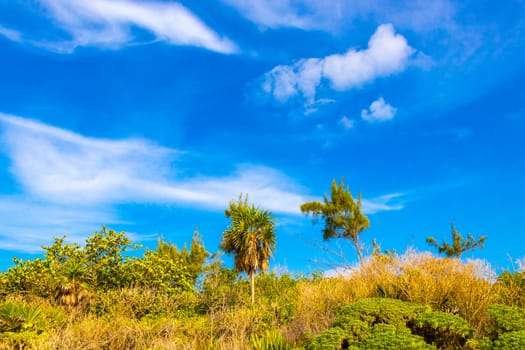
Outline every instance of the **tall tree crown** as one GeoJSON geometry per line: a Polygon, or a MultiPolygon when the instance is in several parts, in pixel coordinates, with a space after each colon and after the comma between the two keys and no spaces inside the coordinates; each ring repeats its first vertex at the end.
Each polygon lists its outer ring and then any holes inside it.
{"type": "Polygon", "coordinates": [[[313,201],[302,204],[300,208],[303,213],[312,215],[315,223],[322,218],[325,224],[323,231],[323,238],[326,240],[333,238],[341,238],[350,239],[354,245],[357,251],[359,259],[362,263],[362,247],[359,241],[359,236],[361,232],[368,228],[370,224],[368,218],[362,213],[361,209],[362,203],[361,195],[360,193],[356,202],[350,191],[348,186],[344,187],[344,179],[339,183],[334,179],[332,182],[330,196],[325,193],[323,202],[313,201]]]}

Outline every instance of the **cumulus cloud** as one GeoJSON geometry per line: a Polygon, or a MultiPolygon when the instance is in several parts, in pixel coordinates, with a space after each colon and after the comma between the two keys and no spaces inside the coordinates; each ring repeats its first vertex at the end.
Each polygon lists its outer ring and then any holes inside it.
{"type": "Polygon", "coordinates": [[[385,121],[390,120],[394,118],[397,112],[397,108],[396,108],[389,104],[385,102],[384,98],[380,98],[371,103],[370,108],[361,110],[361,118],[366,121],[370,122],[381,121],[385,121]]]}
{"type": "Polygon", "coordinates": [[[379,26],[368,42],[368,48],[361,50],[351,49],[345,53],[330,55],[323,58],[311,58],[299,60],[294,65],[278,65],[263,76],[262,90],[280,102],[285,102],[292,98],[297,97],[305,100],[307,104],[314,102],[317,89],[325,80],[333,90],[343,91],[358,87],[382,77],[386,77],[401,72],[406,69],[410,58],[416,51],[409,46],[406,39],[401,35],[395,33],[394,28],[391,24],[384,24],[379,26]]]}
{"type": "Polygon", "coordinates": [[[61,52],[70,52],[79,46],[91,46],[113,48],[118,48],[131,43],[141,43],[134,37],[133,29],[138,28],[150,33],[154,40],[160,40],[176,45],[184,45],[195,46],[222,53],[233,53],[237,51],[236,45],[228,39],[219,35],[207,26],[187,8],[178,3],[157,1],[117,0],[42,0],[42,4],[52,18],[53,22],[70,35],[71,39],[59,42],[46,40],[33,40],[28,43],[61,52]]]}

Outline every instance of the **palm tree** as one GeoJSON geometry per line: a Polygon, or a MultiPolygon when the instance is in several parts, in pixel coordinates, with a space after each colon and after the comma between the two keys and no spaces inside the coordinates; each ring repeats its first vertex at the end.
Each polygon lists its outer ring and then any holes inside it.
{"type": "Polygon", "coordinates": [[[244,272],[250,276],[251,288],[251,301],[254,305],[255,297],[255,273],[259,271],[267,271],[269,264],[269,258],[272,256],[275,249],[275,229],[274,219],[271,212],[248,204],[247,197],[243,200],[241,195],[237,203],[232,200],[229,207],[225,212],[226,217],[230,218],[231,222],[229,228],[224,233],[220,247],[228,254],[234,254],[234,266],[237,271],[244,272]]]}

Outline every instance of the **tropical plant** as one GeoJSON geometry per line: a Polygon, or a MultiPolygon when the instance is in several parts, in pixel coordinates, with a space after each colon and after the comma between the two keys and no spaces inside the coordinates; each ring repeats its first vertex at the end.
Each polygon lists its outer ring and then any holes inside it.
{"type": "Polygon", "coordinates": [[[228,209],[225,210],[225,216],[231,220],[229,228],[224,233],[220,246],[226,253],[235,255],[234,260],[235,270],[246,273],[250,276],[251,290],[251,302],[254,303],[255,299],[255,273],[259,271],[266,271],[269,266],[269,259],[273,254],[276,242],[275,233],[275,223],[271,212],[248,204],[247,196],[243,199],[241,194],[237,203],[232,200],[228,209]]]}
{"type": "Polygon", "coordinates": [[[250,345],[253,350],[292,350],[292,346],[286,343],[281,332],[275,329],[267,329],[262,335],[258,335],[252,334],[250,337],[250,345]]]}
{"type": "Polygon", "coordinates": [[[344,186],[344,177],[339,184],[334,179],[331,186],[331,192],[330,197],[324,194],[324,202],[314,201],[303,203],[300,208],[303,214],[312,214],[314,225],[321,216],[325,224],[323,231],[323,236],[324,240],[328,240],[332,238],[340,238],[349,239],[354,246],[361,264],[363,263],[363,247],[360,241],[360,236],[361,232],[368,228],[370,224],[368,219],[361,210],[362,202],[360,193],[356,202],[350,192],[349,188],[344,186]]]}
{"type": "Polygon", "coordinates": [[[25,303],[18,303],[8,302],[0,307],[0,332],[18,332],[28,330],[32,330],[43,331],[43,323],[42,310],[37,307],[33,307],[25,303]]]}
{"type": "Polygon", "coordinates": [[[440,254],[444,253],[448,257],[458,257],[464,253],[473,250],[477,248],[483,248],[487,236],[481,236],[480,238],[476,239],[470,234],[465,238],[457,231],[454,222],[452,222],[452,227],[451,231],[452,237],[452,245],[444,241],[443,244],[440,245],[435,238],[429,236],[426,240],[427,243],[437,249],[440,254]]]}

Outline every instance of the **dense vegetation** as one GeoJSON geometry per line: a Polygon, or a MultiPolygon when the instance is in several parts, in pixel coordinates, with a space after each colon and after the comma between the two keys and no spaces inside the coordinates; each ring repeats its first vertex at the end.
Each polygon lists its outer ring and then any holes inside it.
{"type": "MultiPolygon", "coordinates": [[[[224,251],[235,255],[234,270],[223,265],[219,253],[210,254],[196,231],[190,245],[181,249],[160,239],[156,250],[147,250],[142,254],[125,234],[103,228],[86,239],[85,244],[67,243],[65,237],[55,239],[51,245],[43,247],[45,256],[32,260],[14,259],[14,265],[0,275],[0,349],[420,349],[525,349],[525,276],[523,272],[503,272],[498,276],[481,261],[464,262],[457,256],[484,243],[469,235],[465,241],[453,226],[452,244],[432,242],[446,257],[408,250],[403,254],[382,251],[378,246],[370,256],[361,256],[359,266],[344,271],[344,275],[330,278],[317,273],[309,276],[267,273],[268,261],[275,247],[274,220],[269,212],[248,204],[247,198],[238,200],[225,211],[232,224],[225,230],[221,246],[224,251]]],[[[363,253],[358,235],[369,225],[360,212],[360,200],[354,202],[347,188],[334,182],[331,198],[325,197],[325,203],[309,202],[302,211],[324,218],[324,237],[350,239],[359,256],[363,253]]]]}

